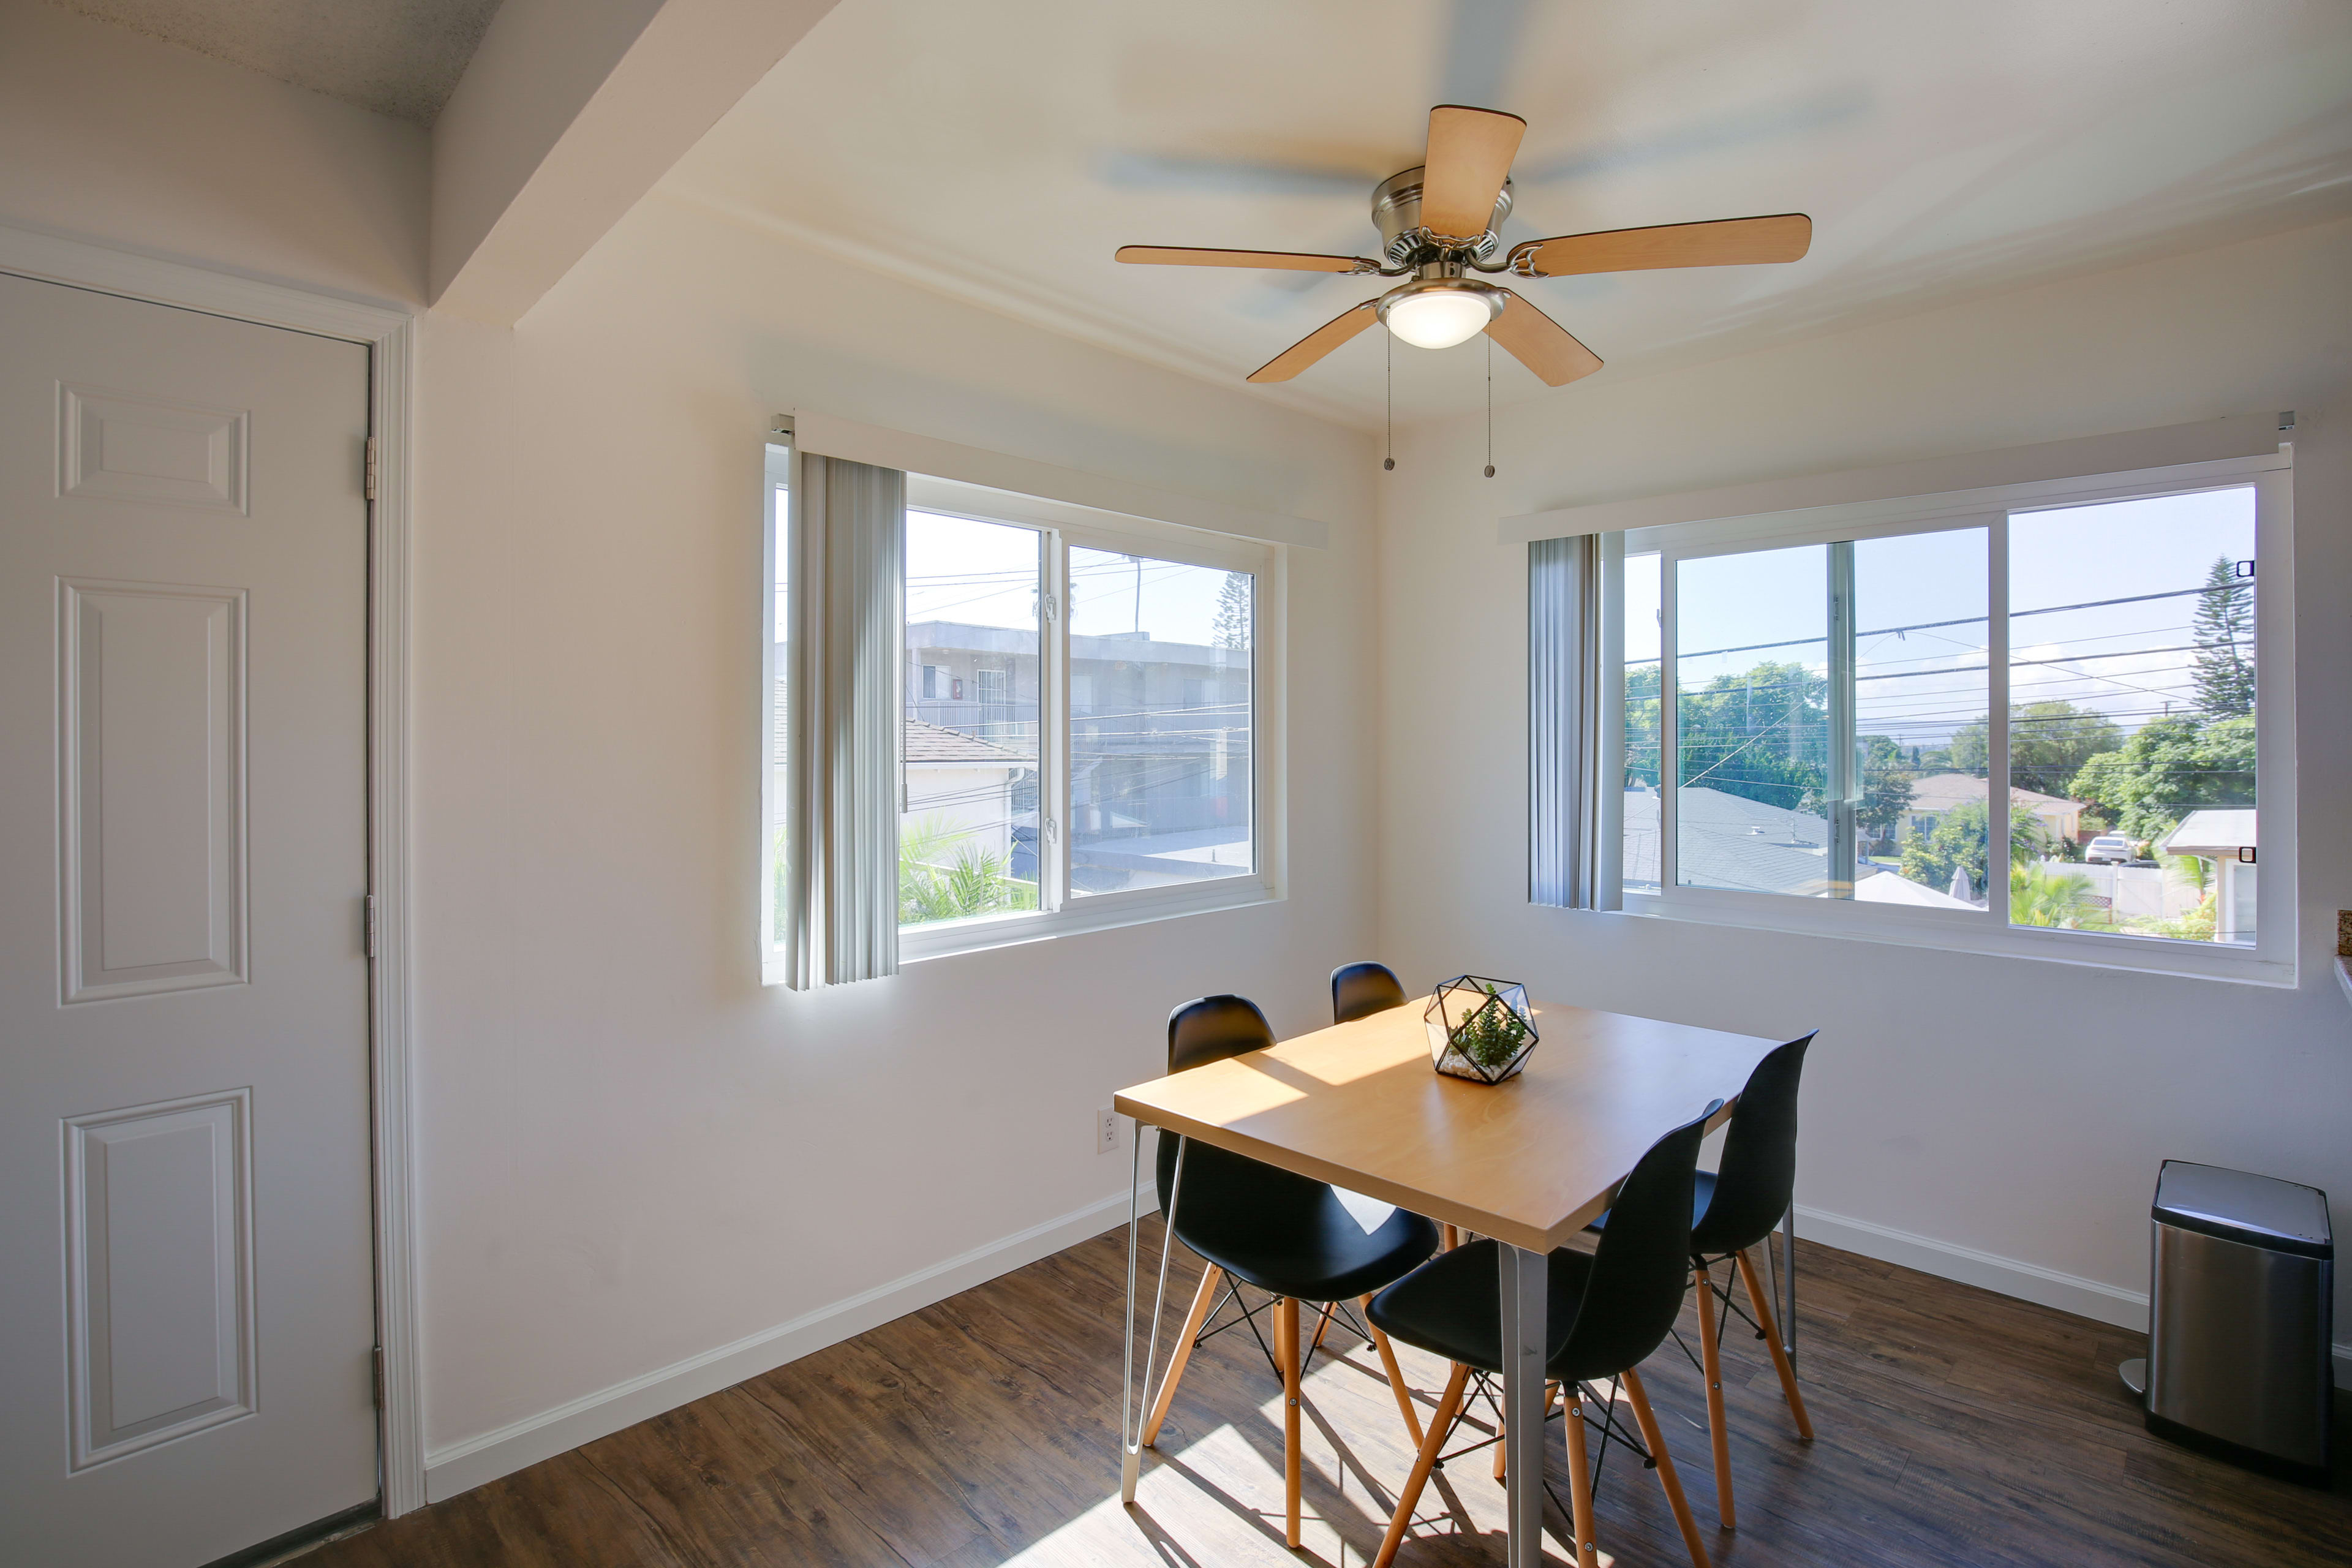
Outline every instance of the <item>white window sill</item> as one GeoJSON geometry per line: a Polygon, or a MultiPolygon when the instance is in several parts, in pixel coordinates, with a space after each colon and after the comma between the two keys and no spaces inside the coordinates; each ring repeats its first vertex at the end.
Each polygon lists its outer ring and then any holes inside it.
{"type": "Polygon", "coordinates": [[[900,929],[899,961],[903,964],[1208,912],[1280,901],[1281,896],[1263,876],[1235,876],[1185,888],[1160,889],[1072,898],[1060,910],[986,916],[900,929]]]}
{"type": "MultiPolygon", "coordinates": [[[[2181,942],[2166,939],[1996,924],[1987,916],[1910,914],[1885,906],[1870,906],[1866,917],[1848,902],[1752,894],[1695,900],[1627,891],[1622,912],[1639,918],[1681,921],[1745,929],[2293,989],[2299,981],[2294,960],[2263,957],[2256,948],[2181,942]]],[[[2294,952],[2292,934],[2282,949],[2294,952]]]]}

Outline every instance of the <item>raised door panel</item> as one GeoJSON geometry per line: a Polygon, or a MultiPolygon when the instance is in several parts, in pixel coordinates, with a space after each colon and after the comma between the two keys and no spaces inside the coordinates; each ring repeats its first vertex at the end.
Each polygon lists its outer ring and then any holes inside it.
{"type": "Polygon", "coordinates": [[[238,983],[247,978],[244,775],[245,595],[239,590],[66,580],[59,597],[61,931],[65,1003],[238,983]]]}
{"type": "Polygon", "coordinates": [[[65,1154],[72,1468],[79,1470],[248,1415],[257,1407],[251,1235],[249,1093],[241,1090],[68,1119],[65,1154]]]}
{"type": "Polygon", "coordinates": [[[150,396],[119,394],[60,384],[58,425],[58,492],[59,496],[156,504],[184,510],[247,513],[247,416],[245,411],[206,408],[150,396]]]}

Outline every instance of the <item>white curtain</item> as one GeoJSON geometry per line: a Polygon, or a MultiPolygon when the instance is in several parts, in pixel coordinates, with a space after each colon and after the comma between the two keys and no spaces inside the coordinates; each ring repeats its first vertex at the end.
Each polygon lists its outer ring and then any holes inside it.
{"type": "Polygon", "coordinates": [[[1599,908],[1613,887],[1614,837],[1603,828],[1617,816],[1603,791],[1605,763],[1620,719],[1608,691],[1614,662],[1603,657],[1608,624],[1603,537],[1590,534],[1531,542],[1529,545],[1529,902],[1580,910],[1599,908]]]}
{"type": "Polygon", "coordinates": [[[903,620],[905,475],[896,470],[802,452],[794,488],[793,689],[798,702],[791,758],[793,861],[789,891],[799,910],[786,979],[796,987],[857,981],[895,973],[898,966],[898,884],[903,620]]]}

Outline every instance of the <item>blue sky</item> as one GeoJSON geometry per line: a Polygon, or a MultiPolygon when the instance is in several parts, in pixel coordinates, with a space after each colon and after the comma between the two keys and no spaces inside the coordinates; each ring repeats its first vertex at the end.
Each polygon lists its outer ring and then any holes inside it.
{"type": "MultiPolygon", "coordinates": [[[[2216,558],[2252,562],[2254,540],[2254,491],[2242,488],[2013,514],[2010,522],[2012,701],[2064,700],[2110,714],[2126,731],[2159,713],[2189,705],[2195,595],[2216,558]],[[2174,596],[2088,608],[2053,608],[2160,594],[2174,596]]],[[[1860,728],[1912,744],[1935,745],[1985,710],[1986,531],[1980,527],[1858,542],[1856,552],[1860,728]]],[[[1685,561],[1679,570],[1681,679],[1688,686],[1769,659],[1822,664],[1825,619],[1825,548],[1815,545],[1685,561]],[[1702,650],[1810,638],[1790,647],[1692,658],[1702,650]]],[[[1625,619],[1628,660],[1656,658],[1657,557],[1628,560],[1625,619]]]]}

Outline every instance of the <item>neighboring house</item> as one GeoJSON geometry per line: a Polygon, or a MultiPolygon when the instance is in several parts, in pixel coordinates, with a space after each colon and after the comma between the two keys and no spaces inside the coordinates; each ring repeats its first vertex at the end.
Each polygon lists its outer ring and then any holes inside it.
{"type": "Polygon", "coordinates": [[[905,772],[905,817],[911,819],[934,819],[961,832],[949,853],[952,858],[968,851],[992,856],[1009,866],[1013,855],[1015,816],[1023,807],[1034,814],[1034,787],[1021,789],[1034,769],[1034,756],[911,717],[904,721],[902,760],[905,772]]]}
{"type": "MultiPolygon", "coordinates": [[[[1071,869],[1075,887],[1095,892],[1178,883],[1246,872],[1252,866],[1250,732],[1252,671],[1249,650],[1151,639],[1148,635],[1073,635],[1070,639],[1071,869]]],[[[1037,635],[1033,631],[928,619],[907,626],[904,678],[910,720],[1034,756],[1039,705],[1037,635]]]]}
{"type": "MultiPolygon", "coordinates": [[[[961,832],[950,854],[959,853],[967,846],[1011,864],[1026,858],[1028,867],[1013,866],[1014,874],[1034,877],[1034,856],[1014,830],[1018,822],[1034,830],[1035,756],[914,718],[903,720],[901,759],[905,773],[905,817],[911,819],[933,817],[961,832]]],[[[784,822],[788,768],[786,738],[781,725],[773,739],[775,822],[784,822]]]]}
{"type": "Polygon", "coordinates": [[[2249,808],[2202,808],[2193,811],[2156,846],[2166,854],[2204,859],[2216,865],[2215,941],[2252,943],[2256,930],[2257,866],[2253,858],[2257,848],[2257,810],[2249,808]]]}
{"type": "MultiPolygon", "coordinates": [[[[1676,800],[1680,836],[1678,868],[1683,885],[1820,897],[1831,895],[1827,857],[1828,823],[1817,814],[1777,807],[1700,785],[1681,790],[1676,800]]],[[[1656,886],[1659,876],[1659,795],[1648,787],[1625,792],[1623,881],[1630,886],[1656,886]]],[[[1860,867],[1852,897],[1858,900],[1944,909],[1977,910],[1980,907],[1875,867],[1860,867]]]]}
{"type": "MultiPolygon", "coordinates": [[[[1916,829],[1923,837],[1932,833],[1943,815],[1964,804],[1983,804],[1989,799],[1987,779],[1961,773],[1939,773],[1915,780],[1910,805],[1896,820],[1896,837],[1899,842],[1916,829]]],[[[2055,842],[2073,842],[2079,837],[2084,804],[2021,788],[2011,788],[2012,813],[2030,813],[2042,823],[2055,842]]]]}
{"type": "MultiPolygon", "coordinates": [[[[1703,786],[1681,788],[1677,795],[1679,877],[1683,885],[1815,896],[1826,895],[1828,825],[1821,816],[1774,806],[1703,786]]],[[[1625,792],[1623,882],[1632,885],[1656,885],[1659,879],[1659,795],[1646,787],[1625,792]]]]}

